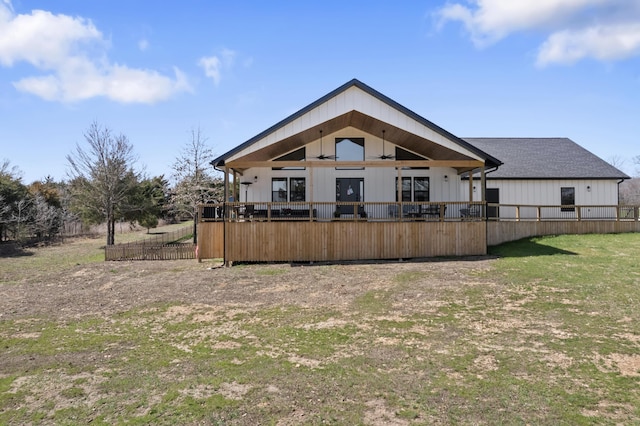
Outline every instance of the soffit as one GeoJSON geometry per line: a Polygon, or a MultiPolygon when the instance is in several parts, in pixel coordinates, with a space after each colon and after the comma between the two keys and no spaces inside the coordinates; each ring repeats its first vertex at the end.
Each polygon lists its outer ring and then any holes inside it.
{"type": "Polygon", "coordinates": [[[320,129],[326,135],[334,133],[346,128],[351,127],[361,130],[372,135],[382,135],[382,131],[385,130],[385,140],[390,143],[401,147],[433,160],[474,160],[474,158],[441,145],[401,128],[391,125],[380,120],[357,111],[353,110],[317,125],[243,156],[236,157],[233,161],[268,161],[281,156],[289,152],[304,146],[319,139],[320,129]]]}

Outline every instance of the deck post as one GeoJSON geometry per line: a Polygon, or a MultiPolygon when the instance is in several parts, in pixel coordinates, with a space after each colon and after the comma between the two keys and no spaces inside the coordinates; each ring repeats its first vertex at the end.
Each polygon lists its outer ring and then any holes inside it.
{"type": "Polygon", "coordinates": [[[481,169],[481,199],[480,197],[481,202],[485,202],[486,184],[486,176],[485,169],[483,166],[481,169]]]}

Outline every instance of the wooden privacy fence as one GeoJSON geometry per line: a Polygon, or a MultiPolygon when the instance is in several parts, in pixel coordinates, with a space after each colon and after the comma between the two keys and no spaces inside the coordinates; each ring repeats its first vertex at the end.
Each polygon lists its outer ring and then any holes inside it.
{"type": "Polygon", "coordinates": [[[196,245],[192,243],[184,244],[150,244],[125,244],[109,246],[105,247],[105,261],[136,260],[171,260],[192,259],[196,259],[196,245]]]}
{"type": "Polygon", "coordinates": [[[192,233],[192,228],[190,224],[189,226],[173,231],[153,236],[149,238],[131,243],[121,244],[105,247],[105,261],[130,260],[169,260],[192,259],[196,259],[196,245],[192,243],[175,243],[175,241],[179,241],[192,233]]]}

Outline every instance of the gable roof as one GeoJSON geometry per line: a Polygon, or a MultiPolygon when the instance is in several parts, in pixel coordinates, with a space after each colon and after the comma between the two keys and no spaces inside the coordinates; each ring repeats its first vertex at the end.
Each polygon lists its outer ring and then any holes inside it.
{"type": "MultiPolygon", "coordinates": [[[[359,89],[422,125],[451,142],[483,159],[488,167],[494,167],[503,163],[499,160],[431,122],[356,79],[353,79],[264,131],[213,160],[211,164],[215,167],[223,166],[228,159],[257,143],[327,102],[354,87],[359,89]]],[[[318,135],[318,130],[326,126],[336,129],[342,127],[351,126],[372,132],[391,127],[388,123],[383,123],[374,117],[353,110],[342,115],[333,117],[325,122],[307,129],[292,137],[285,140],[280,151],[273,149],[265,151],[272,158],[276,157],[301,146],[318,135]]],[[[426,145],[426,140],[419,138],[414,138],[413,144],[410,148],[424,155],[436,153],[444,156],[451,155],[435,148],[432,142],[429,147],[424,147],[425,152],[416,149],[416,144],[426,145]]],[[[408,140],[410,132],[396,127],[395,131],[400,139],[408,140]]],[[[386,135],[391,136],[392,131],[388,130],[386,135]]],[[[402,146],[402,142],[397,142],[398,146],[402,146]]]]}
{"type": "Polygon", "coordinates": [[[496,170],[486,175],[487,179],[629,179],[630,177],[616,168],[568,138],[463,138],[468,142],[483,151],[501,158],[504,164],[496,170]]]}

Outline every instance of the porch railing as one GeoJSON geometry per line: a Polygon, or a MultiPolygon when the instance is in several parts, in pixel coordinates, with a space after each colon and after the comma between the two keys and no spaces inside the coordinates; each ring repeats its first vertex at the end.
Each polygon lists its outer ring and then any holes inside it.
{"type": "Polygon", "coordinates": [[[584,205],[544,205],[540,206],[528,205],[502,204],[487,204],[488,220],[511,221],[622,221],[639,221],[639,206],[617,205],[600,205],[596,206],[584,205]]]}
{"type": "Polygon", "coordinates": [[[455,202],[315,202],[253,202],[246,203],[232,202],[223,204],[213,204],[200,206],[199,221],[377,221],[428,221],[485,220],[485,205],[481,203],[455,202]]]}
{"type": "Polygon", "coordinates": [[[431,221],[435,222],[466,221],[608,221],[639,221],[640,215],[639,206],[606,205],[594,206],[560,205],[536,206],[532,205],[498,204],[474,202],[299,202],[231,202],[227,203],[201,205],[199,209],[199,221],[220,221],[237,222],[260,221],[431,221]]]}

